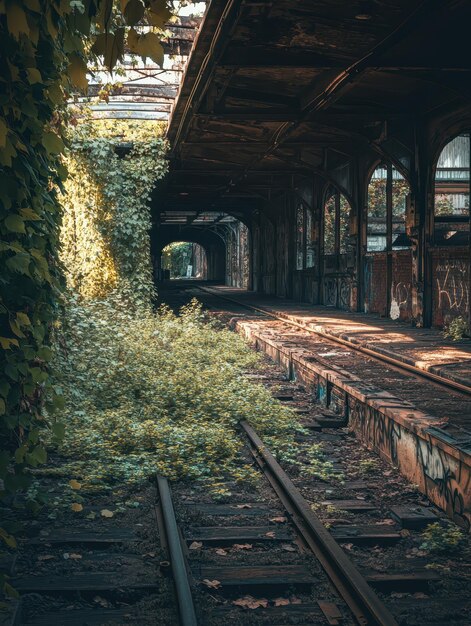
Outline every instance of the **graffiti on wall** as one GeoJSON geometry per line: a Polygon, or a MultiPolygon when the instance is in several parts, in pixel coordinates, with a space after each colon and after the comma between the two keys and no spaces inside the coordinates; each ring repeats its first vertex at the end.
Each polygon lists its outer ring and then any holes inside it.
{"type": "Polygon", "coordinates": [[[469,261],[462,259],[451,259],[437,262],[434,267],[434,288],[435,292],[434,296],[434,322],[439,325],[443,323],[450,316],[467,315],[469,311],[469,261]]]}
{"type": "Polygon", "coordinates": [[[471,511],[467,510],[463,494],[470,494],[471,476],[468,468],[462,462],[452,458],[430,441],[416,437],[417,461],[424,472],[426,493],[433,500],[437,500],[432,496],[436,494],[443,502],[443,507],[456,522],[464,526],[469,530],[471,523],[470,515],[471,511]]]}
{"type": "Polygon", "coordinates": [[[335,278],[326,278],[324,282],[324,303],[328,306],[336,306],[337,302],[337,282],[335,278]]]}
{"type": "Polygon", "coordinates": [[[351,289],[350,280],[347,278],[339,278],[339,308],[343,310],[350,310],[351,306],[351,301],[350,303],[351,295],[351,289]]]}
{"type": "Polygon", "coordinates": [[[400,319],[407,316],[411,295],[410,284],[406,284],[405,282],[396,282],[391,287],[391,295],[390,316],[392,320],[400,319]]]}
{"type": "Polygon", "coordinates": [[[433,443],[431,436],[427,440],[407,429],[376,410],[361,403],[349,398],[349,425],[366,443],[374,448],[394,464],[398,466],[403,474],[414,483],[436,504],[445,511],[456,522],[468,530],[471,528],[471,507],[470,498],[471,478],[470,467],[433,443]]]}

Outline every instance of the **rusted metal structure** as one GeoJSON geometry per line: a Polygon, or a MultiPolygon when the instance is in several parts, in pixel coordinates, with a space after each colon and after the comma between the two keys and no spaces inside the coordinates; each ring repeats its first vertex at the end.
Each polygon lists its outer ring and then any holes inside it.
{"type": "MultiPolygon", "coordinates": [[[[169,239],[171,229],[186,230],[188,236],[214,240],[214,225],[196,226],[194,217],[211,211],[216,220],[221,213],[240,220],[249,228],[248,287],[256,291],[356,311],[368,311],[425,325],[439,325],[456,315],[470,315],[469,170],[469,132],[471,125],[469,56],[466,49],[470,7],[465,1],[334,2],[297,0],[211,0],[189,60],[170,121],[168,136],[172,151],[169,177],[159,195],[158,239],[169,239]],[[182,219],[177,227],[168,217],[178,213],[182,219]]],[[[212,277],[224,276],[222,269],[212,277]]]]}

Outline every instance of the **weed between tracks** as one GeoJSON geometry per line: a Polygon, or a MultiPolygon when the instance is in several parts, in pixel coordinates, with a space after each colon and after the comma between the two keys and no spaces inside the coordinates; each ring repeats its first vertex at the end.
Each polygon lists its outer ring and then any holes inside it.
{"type": "MultiPolygon", "coordinates": [[[[48,469],[41,472],[55,472],[73,480],[60,504],[80,503],[83,495],[105,490],[116,483],[135,484],[158,472],[172,479],[190,479],[200,481],[217,496],[224,496],[227,491],[222,482],[228,475],[237,481],[254,480],[257,473],[239,456],[243,443],[238,424],[241,419],[248,419],[279,456],[294,464],[300,449],[294,438],[300,430],[295,413],[272,398],[268,390],[244,376],[246,370],[259,367],[259,357],[238,336],[207,319],[196,301],[183,308],[178,316],[165,307],[154,313],[148,308],[138,307],[122,295],[114,294],[105,299],[72,304],[68,307],[57,334],[57,357],[56,370],[60,372],[66,400],[63,420],[66,424],[66,436],[58,451],[65,460],[58,469],[48,469]],[[74,481],[80,481],[80,496],[74,488],[74,481]]],[[[305,446],[312,459],[312,472],[330,471],[319,450],[305,446]]]]}

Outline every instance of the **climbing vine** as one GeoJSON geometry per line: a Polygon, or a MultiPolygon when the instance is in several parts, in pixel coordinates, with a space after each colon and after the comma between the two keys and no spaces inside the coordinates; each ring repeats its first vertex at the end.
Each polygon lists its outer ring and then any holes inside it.
{"type": "MultiPolygon", "coordinates": [[[[30,480],[30,469],[48,460],[42,434],[49,429],[57,439],[63,434],[63,426],[44,415],[52,416],[53,409],[61,406],[60,391],[50,382],[49,365],[52,355],[49,343],[50,330],[56,315],[62,287],[62,274],[57,254],[61,212],[59,196],[68,173],[63,159],[65,126],[69,118],[65,104],[76,92],[87,88],[87,61],[99,62],[111,70],[124,55],[126,46],[129,52],[162,63],[163,49],[160,43],[162,29],[172,13],[173,3],[162,0],[0,0],[0,54],[2,61],[2,75],[0,79],[0,260],[2,267],[0,286],[0,504],[4,506],[21,505],[30,480]]],[[[6,523],[2,525],[0,540],[12,547],[16,544],[6,523]]],[[[5,578],[0,576],[0,585],[7,594],[11,591],[5,578]]]]}
{"type": "Polygon", "coordinates": [[[64,200],[64,214],[61,232],[61,258],[64,264],[69,287],[76,293],[85,298],[104,296],[114,288],[127,289],[141,296],[144,302],[150,300],[153,285],[150,258],[150,236],[151,220],[149,204],[156,181],[165,174],[167,167],[165,156],[165,142],[162,137],[164,127],[160,122],[94,120],[77,126],[71,134],[68,162],[69,177],[65,185],[67,193],[64,200]]]}

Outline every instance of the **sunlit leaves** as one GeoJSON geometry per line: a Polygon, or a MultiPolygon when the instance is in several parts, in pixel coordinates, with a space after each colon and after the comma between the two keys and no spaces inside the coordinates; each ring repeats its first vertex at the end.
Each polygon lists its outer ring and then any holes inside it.
{"type": "Polygon", "coordinates": [[[136,53],[143,57],[149,57],[156,63],[162,66],[164,58],[164,51],[158,35],[152,32],[148,32],[140,36],[138,42],[137,41],[136,53]]]}
{"type": "Polygon", "coordinates": [[[87,66],[84,60],[77,54],[72,54],[69,58],[68,74],[73,85],[80,89],[84,91],[88,88],[87,70],[87,66]]]}
{"type": "Polygon", "coordinates": [[[163,65],[164,55],[164,51],[158,36],[154,33],[150,32],[139,35],[136,30],[130,29],[127,38],[127,45],[132,52],[140,56],[150,58],[159,65],[163,65]]]}
{"type": "Polygon", "coordinates": [[[49,154],[59,154],[64,150],[64,145],[62,140],[56,133],[48,132],[43,135],[42,143],[45,148],[49,154]]]}
{"type": "Polygon", "coordinates": [[[148,301],[152,292],[152,281],[149,250],[150,213],[147,199],[156,181],[166,173],[165,143],[159,136],[163,127],[157,123],[95,121],[77,127],[71,135],[71,153],[69,159],[70,176],[65,185],[67,190],[61,235],[62,243],[62,257],[70,286],[86,297],[101,296],[125,280],[148,301]],[[124,158],[119,158],[114,148],[123,140],[134,144],[130,154],[124,158]]]}
{"type": "Polygon", "coordinates": [[[150,9],[148,15],[148,19],[150,24],[155,27],[162,28],[166,22],[170,19],[172,15],[170,11],[167,6],[166,0],[153,0],[150,4],[150,9]]]}

